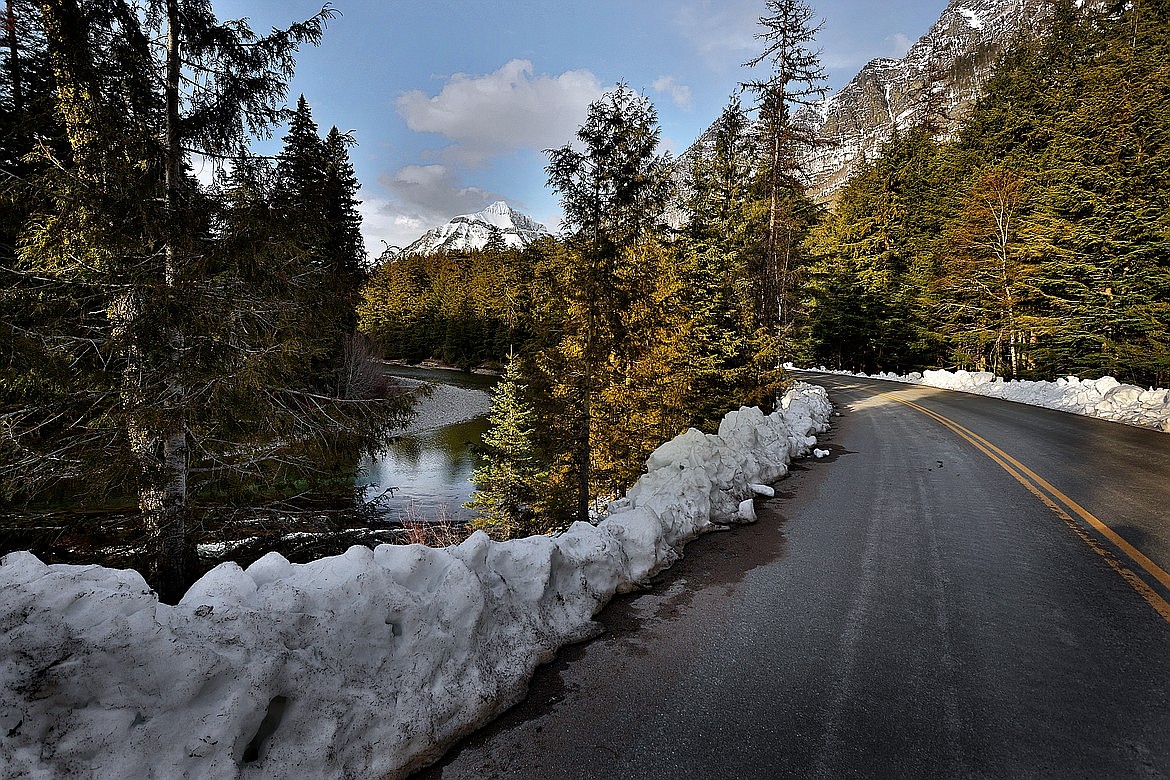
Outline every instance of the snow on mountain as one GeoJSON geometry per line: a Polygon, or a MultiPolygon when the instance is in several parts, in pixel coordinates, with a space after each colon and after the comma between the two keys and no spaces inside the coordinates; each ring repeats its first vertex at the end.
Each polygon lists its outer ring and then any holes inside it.
{"type": "Polygon", "coordinates": [[[482,249],[495,235],[509,247],[522,248],[543,237],[550,235],[549,231],[537,221],[513,209],[505,201],[497,201],[478,213],[458,215],[444,225],[433,228],[403,250],[402,255],[429,254],[439,252],[455,252],[482,249]]]}
{"type": "MultiPolygon", "coordinates": [[[[929,31],[915,43],[902,59],[876,59],[868,63],[847,86],[804,114],[825,144],[804,154],[805,169],[810,179],[810,196],[821,202],[831,201],[861,161],[876,158],[896,127],[905,129],[924,122],[932,112],[942,138],[948,137],[964,119],[1004,53],[1020,38],[1044,36],[1054,9],[1050,0],[952,0],[929,31]]],[[[1087,0],[1076,5],[1083,10],[1101,4],[1087,0]]]]}
{"type": "MultiPolygon", "coordinates": [[[[1051,0],[952,0],[932,27],[901,59],[880,58],[869,61],[850,82],[838,92],[801,111],[796,118],[811,127],[823,143],[805,152],[800,161],[809,181],[809,195],[819,202],[830,202],[860,163],[876,158],[895,128],[907,129],[921,123],[932,114],[943,138],[950,136],[966,116],[1002,56],[1018,38],[1043,35],[1053,12],[1051,0]]],[[[680,158],[674,174],[683,191],[696,155],[708,154],[710,128],[680,158]]],[[[1082,10],[1099,6],[1099,0],[1080,0],[1075,6],[1082,10]]]]}

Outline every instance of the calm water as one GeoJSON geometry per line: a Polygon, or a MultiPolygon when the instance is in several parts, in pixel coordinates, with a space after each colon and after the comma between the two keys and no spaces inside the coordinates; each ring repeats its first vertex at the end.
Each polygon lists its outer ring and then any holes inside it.
{"type": "MultiPolygon", "coordinates": [[[[472,513],[462,508],[474,486],[468,481],[475,464],[475,450],[488,426],[486,416],[418,435],[393,438],[379,456],[363,464],[367,471],[357,479],[368,500],[377,497],[369,512],[343,506],[302,508],[297,511],[244,509],[193,530],[203,570],[228,559],[245,566],[272,549],[299,563],[342,552],[351,545],[401,541],[395,530],[404,521],[470,520],[472,513]]],[[[31,550],[46,563],[92,563],[141,569],[145,564],[146,537],[136,514],[99,511],[88,513],[79,511],[21,515],[0,515],[0,555],[16,550],[31,550]]],[[[496,378],[450,371],[396,367],[391,373],[412,379],[489,390],[496,378]]]]}
{"type": "MultiPolygon", "coordinates": [[[[391,523],[413,520],[427,521],[471,519],[473,513],[463,508],[474,488],[469,479],[476,464],[476,451],[488,426],[487,417],[483,417],[452,425],[419,435],[398,437],[390,441],[378,456],[363,463],[363,472],[358,482],[364,488],[367,500],[375,499],[378,516],[391,523]]],[[[489,391],[496,377],[410,367],[393,367],[390,371],[393,375],[430,382],[489,391]]]]}

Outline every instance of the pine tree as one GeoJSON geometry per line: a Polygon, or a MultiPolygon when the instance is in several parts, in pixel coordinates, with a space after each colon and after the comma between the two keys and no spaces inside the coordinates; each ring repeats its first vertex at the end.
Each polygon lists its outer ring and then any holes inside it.
{"type": "Polygon", "coordinates": [[[490,415],[491,427],[483,439],[485,463],[474,471],[471,479],[477,488],[467,506],[479,513],[472,525],[487,531],[496,539],[507,539],[539,532],[541,515],[540,500],[548,474],[540,459],[535,442],[535,411],[525,397],[526,387],[520,379],[517,358],[510,356],[504,372],[493,393],[490,415]]]}
{"type": "Polygon", "coordinates": [[[944,357],[934,317],[932,296],[942,227],[949,215],[950,201],[939,195],[955,189],[928,127],[898,132],[884,145],[880,156],[857,171],[839,195],[835,210],[811,231],[808,244],[812,257],[802,292],[806,298],[808,325],[805,360],[856,370],[904,372],[934,364],[944,357]]]}
{"type": "Polygon", "coordinates": [[[560,322],[563,330],[553,371],[570,390],[565,392],[575,417],[570,424],[574,460],[571,474],[576,486],[576,517],[587,520],[592,497],[591,480],[597,433],[595,402],[609,381],[606,375],[616,354],[619,364],[629,334],[621,316],[642,293],[630,249],[660,231],[669,191],[669,158],[656,152],[660,133],[653,105],[622,83],[591,105],[585,122],[578,131],[579,149],[569,145],[549,151],[549,185],[561,195],[566,227],[570,233],[559,289],[565,297],[560,322]]]}
{"type": "MultiPolygon", "coordinates": [[[[767,63],[769,74],[742,84],[757,97],[759,146],[760,157],[756,172],[766,210],[765,240],[751,271],[758,322],[762,330],[759,356],[778,367],[794,323],[794,295],[804,233],[812,220],[812,204],[804,195],[804,177],[799,161],[801,152],[821,142],[798,111],[826,95],[826,77],[817,52],[810,48],[821,25],[812,26],[813,10],[801,0],[765,0],[765,15],[758,20],[762,30],[755,36],[765,44],[762,53],[744,64],[751,68],[767,63]]],[[[764,386],[761,401],[769,411],[774,393],[764,386]]]]}
{"type": "Polygon", "coordinates": [[[239,200],[229,205],[199,186],[185,167],[191,153],[213,160],[239,156],[249,134],[265,133],[285,116],[281,103],[299,45],[317,43],[330,12],[259,38],[242,22],[219,23],[206,0],[45,0],[41,12],[56,91],[52,100],[63,134],[63,154],[49,145],[36,180],[35,217],[23,227],[17,273],[37,282],[38,295],[20,309],[36,361],[22,359],[5,365],[6,396],[3,438],[13,455],[0,466],[0,480],[10,495],[34,495],[55,483],[115,493],[128,488],[137,494],[143,528],[150,540],[149,578],[168,599],[177,596],[193,574],[189,526],[193,492],[226,472],[263,474],[263,463],[298,461],[290,444],[323,439],[329,430],[372,431],[393,421],[393,408],[358,404],[339,406],[303,385],[304,372],[283,338],[285,309],[258,280],[276,256],[263,251],[233,256],[241,244],[226,233],[248,227],[266,233],[259,169],[240,171],[239,200]]]}
{"type": "Polygon", "coordinates": [[[714,125],[709,152],[696,158],[691,174],[685,231],[673,245],[678,257],[675,265],[684,273],[680,292],[689,313],[692,363],[687,370],[691,389],[688,405],[692,424],[703,429],[714,429],[725,413],[746,401],[755,392],[752,341],[757,328],[747,260],[755,248],[758,219],[754,219],[753,198],[750,182],[756,155],[748,119],[737,97],[732,98],[714,125]]]}
{"type": "Polygon", "coordinates": [[[277,186],[274,206],[283,222],[288,242],[294,251],[289,258],[288,276],[297,278],[292,291],[308,314],[313,358],[309,371],[321,392],[346,396],[342,378],[348,374],[344,364],[347,343],[354,338],[359,291],[364,279],[362,265],[365,253],[356,194],[359,186],[347,150],[355,141],[333,126],[323,141],[307,101],[302,94],[290,122],[276,169],[277,186]]]}

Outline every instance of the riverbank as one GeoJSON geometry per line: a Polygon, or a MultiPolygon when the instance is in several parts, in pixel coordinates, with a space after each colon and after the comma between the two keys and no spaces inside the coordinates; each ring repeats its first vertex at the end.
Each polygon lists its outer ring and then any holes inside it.
{"type": "Polygon", "coordinates": [[[405,386],[423,388],[414,406],[414,416],[403,428],[394,432],[393,436],[414,436],[485,416],[489,413],[491,396],[486,390],[461,387],[396,376],[395,381],[405,386]]]}
{"type": "Polygon", "coordinates": [[[0,727],[8,736],[2,751],[5,777],[86,774],[97,776],[336,777],[402,777],[523,696],[534,669],[562,646],[594,631],[593,616],[615,593],[633,590],[679,558],[685,542],[730,523],[754,520],[753,495],[769,495],[794,458],[807,456],[828,424],[831,409],[824,389],[798,384],[771,416],[745,408],[725,416],[718,435],[690,430],[654,451],[645,473],[597,526],[579,522],[563,533],[495,543],[481,532],[445,550],[413,545],[352,546],[345,554],[297,565],[274,552],[247,567],[226,563],[201,578],[176,606],[162,605],[137,572],[96,567],[48,566],[27,552],[0,558],[0,635],[12,662],[0,666],[0,727]]]}
{"type": "Polygon", "coordinates": [[[501,371],[481,366],[468,369],[464,369],[457,366],[432,359],[423,360],[417,363],[411,363],[404,360],[393,359],[380,361],[385,365],[397,368],[438,370],[485,376],[497,377],[501,376],[501,371]]]}

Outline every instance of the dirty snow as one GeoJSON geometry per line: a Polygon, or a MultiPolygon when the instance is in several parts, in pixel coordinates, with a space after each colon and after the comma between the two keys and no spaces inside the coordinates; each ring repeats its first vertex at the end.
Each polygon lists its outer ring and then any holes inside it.
{"type": "Polygon", "coordinates": [[[1055,381],[1005,380],[989,372],[930,370],[903,375],[884,373],[870,375],[822,368],[814,369],[821,372],[880,379],[972,393],[1149,428],[1170,432],[1170,389],[1141,387],[1122,383],[1110,375],[1096,379],[1062,378],[1055,381]]]}
{"type": "Polygon", "coordinates": [[[632,589],[677,559],[684,543],[729,521],[754,519],[753,489],[785,476],[791,459],[808,455],[832,412],[824,389],[803,385],[786,394],[780,409],[770,416],[748,407],[726,415],[716,436],[691,430],[653,452],[647,471],[597,526],[578,522],[563,533],[497,543],[480,533],[449,549],[406,546],[354,547],[342,555],[297,565],[272,552],[245,569],[228,562],[207,573],[175,607],[161,604],[137,572],[92,566],[46,565],[29,553],[9,553],[0,563],[0,777],[168,777],[263,778],[401,777],[522,697],[535,666],[550,659],[559,646],[591,635],[593,615],[616,593],[632,589]]]}

